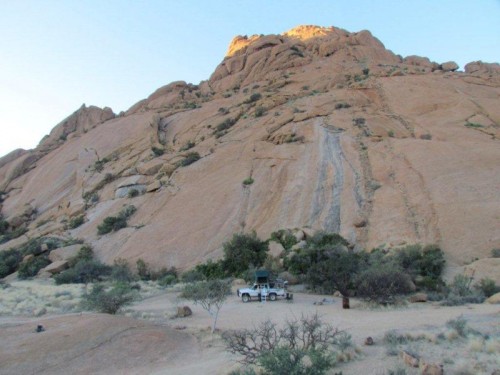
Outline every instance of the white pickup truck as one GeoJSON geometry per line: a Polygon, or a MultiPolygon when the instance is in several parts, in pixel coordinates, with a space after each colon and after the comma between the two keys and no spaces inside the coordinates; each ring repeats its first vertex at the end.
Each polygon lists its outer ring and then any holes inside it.
{"type": "Polygon", "coordinates": [[[279,282],[263,283],[255,284],[251,287],[239,289],[238,288],[237,293],[238,297],[241,297],[243,302],[248,302],[252,299],[264,300],[269,299],[270,301],[274,301],[280,297],[288,299],[291,299],[293,295],[289,294],[286,290],[287,282],[279,282]]]}

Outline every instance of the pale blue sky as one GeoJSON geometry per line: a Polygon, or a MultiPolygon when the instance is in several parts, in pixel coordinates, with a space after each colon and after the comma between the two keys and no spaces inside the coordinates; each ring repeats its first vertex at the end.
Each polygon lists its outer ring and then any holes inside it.
{"type": "Polygon", "coordinates": [[[16,148],[33,148],[50,129],[84,103],[88,105],[109,106],[116,112],[126,109],[170,81],[183,80],[194,83],[207,79],[224,56],[229,43],[234,35],[277,34],[301,24],[340,27],[352,32],[368,29],[395,53],[405,56],[414,54],[428,57],[438,63],[454,59],[461,67],[471,61],[500,62],[500,0],[453,1],[443,0],[386,1],[266,0],[245,1],[165,0],[77,0],[0,0],[0,156],[16,148]]]}

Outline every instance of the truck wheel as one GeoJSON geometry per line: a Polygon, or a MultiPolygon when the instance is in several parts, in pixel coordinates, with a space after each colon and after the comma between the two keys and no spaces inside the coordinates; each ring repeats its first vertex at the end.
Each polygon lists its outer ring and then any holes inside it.
{"type": "Polygon", "coordinates": [[[244,294],[242,297],[242,301],[245,302],[249,302],[250,300],[250,298],[248,294],[244,294]]]}
{"type": "Polygon", "coordinates": [[[269,293],[269,300],[271,301],[275,301],[277,299],[277,295],[275,293],[271,293],[270,295],[269,293]]]}

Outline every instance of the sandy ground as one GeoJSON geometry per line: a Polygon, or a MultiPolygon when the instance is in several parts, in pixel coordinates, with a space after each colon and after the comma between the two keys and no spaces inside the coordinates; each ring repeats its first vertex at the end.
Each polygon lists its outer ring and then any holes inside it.
{"type": "MultiPolygon", "coordinates": [[[[211,317],[200,307],[178,298],[176,290],[170,289],[159,295],[142,300],[126,310],[125,315],[83,314],[48,315],[39,318],[0,316],[0,374],[187,374],[225,374],[239,367],[238,357],[227,352],[218,334],[210,335],[211,317]],[[177,306],[191,306],[194,315],[186,318],[174,318],[177,306]],[[46,327],[43,333],[34,333],[38,323],[46,327]]],[[[353,299],[350,310],[343,310],[340,299],[329,296],[295,293],[294,301],[258,302],[243,303],[234,295],[230,296],[220,312],[218,327],[219,331],[249,327],[269,318],[278,323],[304,315],[319,314],[322,320],[348,332],[359,350],[356,358],[346,363],[340,363],[331,373],[342,371],[343,375],[356,374],[387,374],[388,370],[403,366],[398,356],[389,356],[382,340],[385,333],[390,330],[417,335],[424,331],[430,341],[417,341],[411,345],[426,361],[444,363],[446,373],[491,374],[492,369],[500,368],[500,306],[488,304],[444,307],[429,303],[409,305],[405,307],[370,309],[353,299]],[[490,336],[487,340],[474,346],[464,340],[447,338],[440,346],[431,342],[438,332],[445,332],[446,321],[463,316],[471,327],[490,336]],[[368,336],[374,337],[375,345],[366,347],[363,340],[368,336]]],[[[407,374],[418,373],[407,367],[407,374]]]]}

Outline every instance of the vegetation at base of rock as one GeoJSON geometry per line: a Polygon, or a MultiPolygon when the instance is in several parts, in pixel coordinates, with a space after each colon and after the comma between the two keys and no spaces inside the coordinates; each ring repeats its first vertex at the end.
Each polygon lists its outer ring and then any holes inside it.
{"type": "Polygon", "coordinates": [[[268,250],[268,243],[259,239],[255,232],[248,234],[234,234],[231,239],[223,244],[224,259],[223,260],[223,267],[227,275],[234,276],[240,275],[248,269],[252,265],[256,267],[262,266],[266,258],[268,250]]]}
{"type": "Polygon", "coordinates": [[[248,104],[253,103],[261,99],[262,97],[263,96],[259,93],[254,93],[250,95],[250,97],[244,102],[248,104]]]}
{"type": "Polygon", "coordinates": [[[85,283],[85,284],[93,282],[101,281],[111,274],[111,267],[97,260],[91,259],[93,260],[82,260],[78,262],[72,267],[54,276],[56,284],[79,283],[85,283]]]}
{"type": "Polygon", "coordinates": [[[153,151],[154,156],[158,157],[163,155],[164,153],[164,149],[153,146],[151,149],[152,153],[153,151]]]}
{"type": "Polygon", "coordinates": [[[244,179],[242,183],[247,186],[253,184],[254,180],[252,177],[249,177],[245,179],[245,181],[244,179]]]}
{"type": "Polygon", "coordinates": [[[261,117],[266,113],[266,109],[264,107],[260,106],[259,106],[255,108],[254,116],[257,117],[255,118],[261,117]]]}
{"type": "Polygon", "coordinates": [[[185,167],[190,165],[202,158],[201,157],[198,152],[189,152],[185,157],[184,159],[178,162],[178,166],[181,167],[185,167]]]}
{"type": "Polygon", "coordinates": [[[295,374],[323,374],[336,364],[336,353],[347,350],[353,345],[347,333],[321,321],[317,314],[310,317],[304,315],[299,319],[286,321],[282,327],[268,319],[253,328],[224,332],[223,337],[226,350],[243,358],[239,361],[245,364],[259,365],[264,374],[286,373],[295,374]],[[308,357],[308,361],[304,361],[304,357],[308,357]]]}
{"type": "Polygon", "coordinates": [[[194,147],[195,147],[195,143],[194,142],[190,140],[191,141],[185,142],[187,143],[183,145],[180,149],[180,151],[186,151],[194,147]]]}
{"type": "Polygon", "coordinates": [[[100,283],[94,284],[90,293],[87,293],[82,296],[82,301],[81,305],[83,309],[90,310],[94,310],[102,313],[115,314],[123,307],[133,302],[136,297],[136,292],[130,288],[130,285],[125,283],[117,283],[110,289],[106,290],[105,286],[100,283]]]}
{"type": "Polygon", "coordinates": [[[0,251],[0,279],[16,271],[23,258],[22,254],[19,250],[15,249],[8,249],[10,250],[0,251]]]}
{"type": "Polygon", "coordinates": [[[229,129],[236,124],[237,120],[237,119],[230,118],[226,118],[226,119],[217,125],[213,133],[217,139],[226,134],[227,134],[228,130],[229,129]]]}
{"type": "MultiPolygon", "coordinates": [[[[12,248],[4,251],[0,251],[0,277],[4,277],[18,270],[20,266],[24,256],[30,255],[34,255],[36,259],[43,253],[54,249],[58,247],[64,246],[69,244],[69,242],[58,238],[50,237],[39,237],[30,240],[15,248],[12,248]]],[[[23,266],[25,267],[22,272],[28,277],[32,277],[31,273],[35,271],[32,270],[40,266],[44,261],[40,259],[40,260],[33,260],[29,262],[29,266],[23,266]]]]}
{"type": "Polygon", "coordinates": [[[195,283],[187,284],[184,288],[180,296],[183,298],[190,300],[199,305],[212,316],[213,320],[212,327],[212,333],[215,331],[219,313],[227,297],[231,292],[230,282],[223,280],[210,280],[208,281],[202,281],[195,283]]]}
{"type": "Polygon", "coordinates": [[[174,267],[167,268],[165,267],[157,271],[151,269],[150,267],[143,259],[139,258],[136,262],[137,275],[140,280],[146,281],[151,280],[156,281],[162,286],[167,286],[177,281],[178,274],[176,268],[174,267]]]}
{"type": "Polygon", "coordinates": [[[32,258],[25,262],[21,263],[18,269],[18,279],[27,279],[33,277],[37,275],[39,271],[51,263],[49,259],[45,256],[38,256],[32,258]]]}
{"type": "Polygon", "coordinates": [[[70,229],[74,229],[80,226],[84,223],[84,215],[80,215],[73,218],[71,218],[68,224],[68,226],[70,229]]]}
{"type": "Polygon", "coordinates": [[[99,235],[110,233],[112,231],[117,231],[127,226],[127,220],[132,214],[136,212],[136,207],[132,205],[128,205],[121,210],[117,216],[110,216],[105,218],[101,224],[97,227],[99,235]]]}
{"type": "Polygon", "coordinates": [[[271,240],[279,243],[283,246],[285,250],[290,250],[294,245],[298,243],[297,239],[296,238],[291,232],[291,231],[286,230],[282,229],[271,233],[270,238],[271,240]]]}

